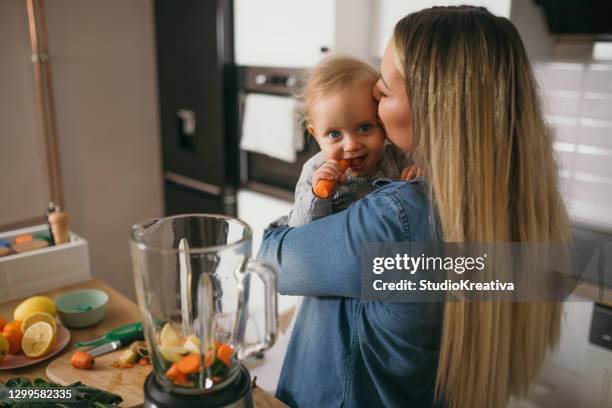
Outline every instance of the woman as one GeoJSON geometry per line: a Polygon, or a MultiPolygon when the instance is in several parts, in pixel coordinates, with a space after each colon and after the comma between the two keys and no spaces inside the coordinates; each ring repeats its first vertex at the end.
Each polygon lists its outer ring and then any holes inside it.
{"type": "Polygon", "coordinates": [[[403,150],[414,153],[416,163],[428,176],[411,182],[396,182],[383,186],[345,211],[298,228],[277,227],[267,231],[259,256],[278,267],[280,293],[306,296],[288,349],[277,393],[278,397],[292,406],[397,406],[504,407],[511,395],[523,396],[538,374],[547,348],[557,344],[561,325],[559,303],[449,302],[445,304],[360,302],[360,249],[369,242],[429,241],[438,239],[449,242],[559,242],[568,240],[568,218],[558,190],[558,178],[551,137],[540,114],[536,85],[522,42],[509,20],[491,15],[484,7],[436,7],[409,15],[397,23],[381,64],[381,78],[374,91],[388,138],[403,150]]]}

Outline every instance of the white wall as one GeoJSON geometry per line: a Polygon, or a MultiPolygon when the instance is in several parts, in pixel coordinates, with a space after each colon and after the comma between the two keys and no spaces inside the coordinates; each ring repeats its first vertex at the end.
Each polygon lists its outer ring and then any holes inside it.
{"type": "Polygon", "coordinates": [[[128,295],[133,296],[133,283],[128,241],[130,226],[141,219],[162,215],[162,179],[157,94],[153,6],[151,0],[78,0],[47,0],[47,16],[61,158],[67,210],[72,212],[72,228],[90,241],[92,274],[128,295]]]}
{"type": "Polygon", "coordinates": [[[33,65],[30,60],[31,55],[25,1],[21,0],[1,0],[0,5],[0,50],[1,54],[0,73],[0,227],[36,217],[41,217],[50,197],[40,131],[36,107],[36,98],[33,65]]]}

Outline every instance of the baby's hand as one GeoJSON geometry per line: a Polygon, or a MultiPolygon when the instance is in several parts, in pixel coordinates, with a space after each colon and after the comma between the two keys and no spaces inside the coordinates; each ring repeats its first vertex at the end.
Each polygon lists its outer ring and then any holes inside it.
{"type": "MultiPolygon", "coordinates": [[[[346,181],[346,177],[343,173],[344,171],[337,160],[329,159],[313,173],[312,182],[313,187],[316,187],[319,181],[323,180],[336,181],[341,183],[346,181]]],[[[321,198],[328,198],[332,192],[326,192],[326,196],[321,198]]]]}
{"type": "Polygon", "coordinates": [[[424,174],[423,170],[418,167],[419,166],[414,165],[410,165],[406,167],[405,167],[402,172],[400,176],[400,179],[405,181],[409,181],[417,177],[423,176],[424,174]]]}

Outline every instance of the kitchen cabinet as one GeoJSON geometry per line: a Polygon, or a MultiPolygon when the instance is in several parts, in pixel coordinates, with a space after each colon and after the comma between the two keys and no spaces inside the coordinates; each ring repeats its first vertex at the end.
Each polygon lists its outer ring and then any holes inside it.
{"type": "Polygon", "coordinates": [[[370,0],[234,0],[234,20],[235,60],[238,65],[288,67],[310,67],[316,64],[327,51],[349,54],[366,60],[369,55],[369,43],[371,22],[370,0]]]}

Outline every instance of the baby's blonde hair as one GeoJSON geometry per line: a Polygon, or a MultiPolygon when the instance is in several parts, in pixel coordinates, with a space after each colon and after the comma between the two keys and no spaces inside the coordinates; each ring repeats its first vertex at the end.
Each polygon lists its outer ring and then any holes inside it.
{"type": "Polygon", "coordinates": [[[308,78],[301,94],[303,101],[303,107],[300,113],[301,122],[306,126],[310,121],[310,114],[313,103],[322,96],[329,96],[334,94],[347,87],[354,86],[367,81],[377,82],[379,76],[377,71],[368,64],[358,59],[352,57],[339,55],[326,57],[314,67],[308,78]]]}

